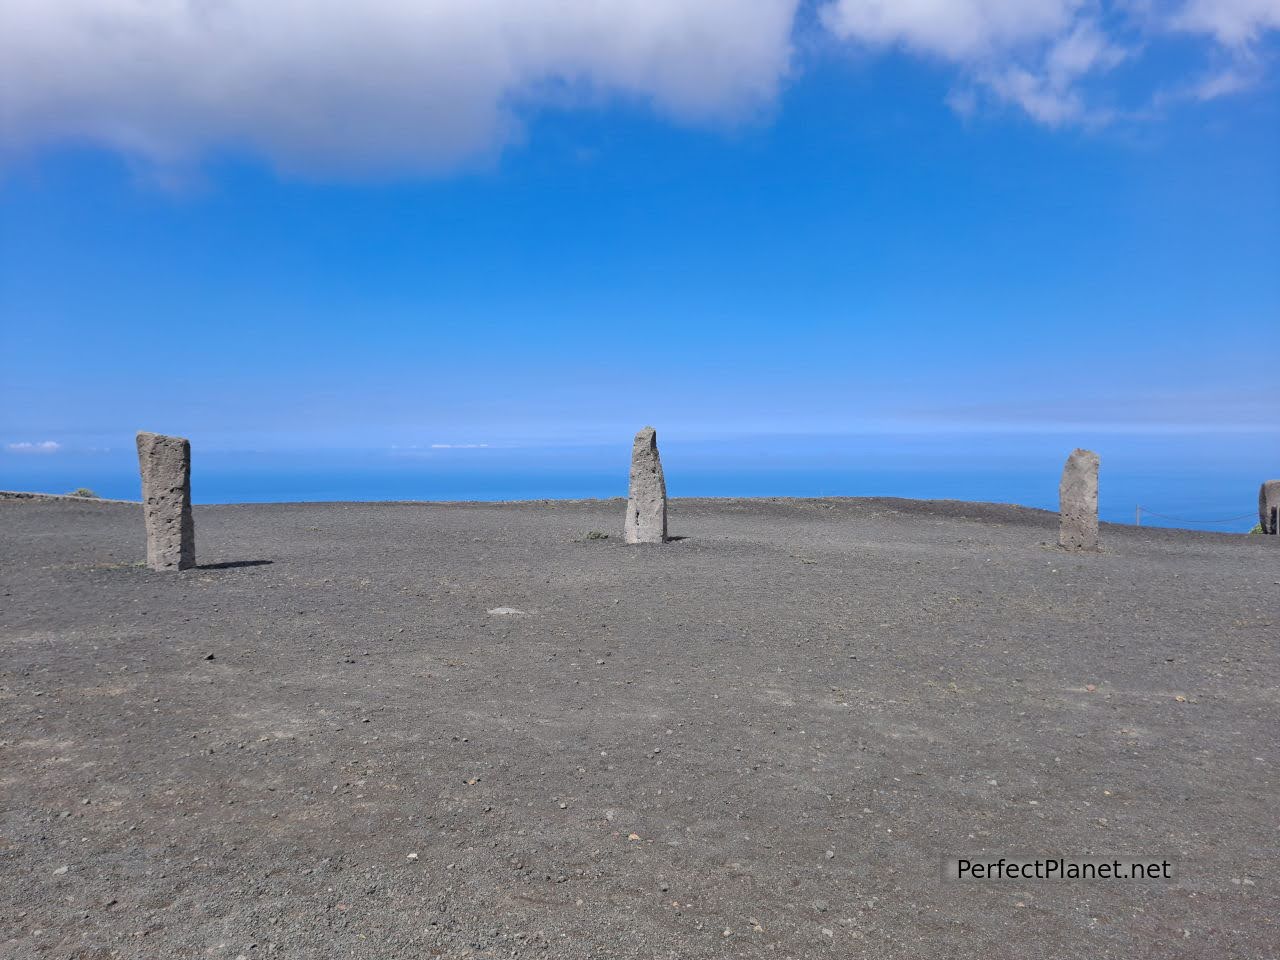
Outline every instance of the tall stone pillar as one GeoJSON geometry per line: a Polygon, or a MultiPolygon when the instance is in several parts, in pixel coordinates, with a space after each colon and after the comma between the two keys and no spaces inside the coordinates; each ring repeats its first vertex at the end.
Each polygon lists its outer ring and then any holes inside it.
{"type": "Polygon", "coordinates": [[[667,538],[667,502],[665,482],[656,441],[656,431],[651,427],[643,427],[634,438],[625,528],[625,542],[630,543],[662,543],[667,538]]]}
{"type": "Polygon", "coordinates": [[[1280,535],[1280,480],[1269,480],[1262,484],[1259,493],[1259,523],[1264,534],[1280,535]]]}
{"type": "Polygon", "coordinates": [[[1077,551],[1095,551],[1099,549],[1098,488],[1099,456],[1091,451],[1076,448],[1066,461],[1060,484],[1060,521],[1059,544],[1065,549],[1077,551]]]}
{"type": "Polygon", "coordinates": [[[147,565],[153,570],[174,571],[195,567],[194,525],[191,506],[190,475],[191,457],[189,440],[145,432],[138,432],[137,449],[141,476],[144,513],[147,536],[147,565]]]}

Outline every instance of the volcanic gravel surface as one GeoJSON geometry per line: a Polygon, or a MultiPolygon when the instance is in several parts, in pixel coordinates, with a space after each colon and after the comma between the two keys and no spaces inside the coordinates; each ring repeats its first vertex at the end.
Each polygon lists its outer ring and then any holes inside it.
{"type": "Polygon", "coordinates": [[[71,501],[0,501],[0,953],[4,958],[340,958],[521,957],[1268,958],[1280,955],[1280,668],[1280,539],[1103,526],[1104,552],[1072,556],[1055,547],[1055,515],[995,505],[865,500],[675,500],[667,545],[624,546],[621,502],[299,504],[196,507],[198,569],[172,575],[147,571],[139,506],[71,501]],[[947,857],[1168,858],[1175,877],[1160,881],[944,881],[947,857]]]}

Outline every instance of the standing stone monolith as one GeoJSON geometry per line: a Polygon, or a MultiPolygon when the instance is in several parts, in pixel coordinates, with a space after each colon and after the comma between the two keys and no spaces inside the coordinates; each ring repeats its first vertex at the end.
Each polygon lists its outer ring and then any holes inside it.
{"type": "Polygon", "coordinates": [[[1261,485],[1259,493],[1259,522],[1263,534],[1280,535],[1280,480],[1268,480],[1261,485]]]}
{"type": "Polygon", "coordinates": [[[1098,476],[1100,459],[1095,452],[1076,448],[1067,459],[1060,483],[1060,521],[1059,544],[1065,549],[1077,551],[1095,551],[1099,549],[1098,495],[1098,476]]]}
{"type": "Polygon", "coordinates": [[[144,514],[147,537],[147,564],[151,569],[161,571],[176,571],[195,567],[194,525],[191,504],[190,481],[190,442],[186,439],[139,431],[137,435],[137,448],[142,484],[144,514]]]}
{"type": "Polygon", "coordinates": [[[662,543],[667,538],[667,502],[665,481],[658,450],[654,428],[646,426],[637,433],[634,440],[630,473],[629,493],[625,523],[625,543],[662,543]]]}

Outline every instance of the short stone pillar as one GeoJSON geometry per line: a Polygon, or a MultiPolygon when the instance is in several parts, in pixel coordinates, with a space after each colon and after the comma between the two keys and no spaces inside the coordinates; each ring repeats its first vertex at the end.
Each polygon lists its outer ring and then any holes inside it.
{"type": "Polygon", "coordinates": [[[624,536],[626,543],[663,543],[667,537],[667,502],[665,481],[658,450],[654,427],[643,427],[634,438],[624,536]]]}
{"type": "Polygon", "coordinates": [[[1099,456],[1091,451],[1076,448],[1067,459],[1060,483],[1060,521],[1059,544],[1065,549],[1076,551],[1095,551],[1099,548],[1098,491],[1099,456]]]}
{"type": "Polygon", "coordinates": [[[1268,480],[1261,485],[1259,493],[1259,522],[1263,534],[1280,535],[1280,480],[1268,480]]]}
{"type": "Polygon", "coordinates": [[[147,564],[151,569],[161,571],[176,571],[195,567],[194,526],[191,503],[190,480],[190,445],[187,439],[139,431],[136,442],[142,483],[144,515],[147,537],[147,564]]]}

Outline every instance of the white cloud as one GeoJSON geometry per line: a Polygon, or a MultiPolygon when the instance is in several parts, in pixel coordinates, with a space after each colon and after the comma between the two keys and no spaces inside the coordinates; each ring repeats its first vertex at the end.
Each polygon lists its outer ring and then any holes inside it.
{"type": "Polygon", "coordinates": [[[492,152],[519,136],[518,107],[525,102],[618,95],[639,98],[685,121],[731,118],[770,102],[790,64],[792,24],[798,0],[244,0],[0,0],[0,140],[12,149],[66,140],[89,140],[164,163],[183,161],[210,149],[243,148],[267,155],[281,168],[307,171],[432,170],[492,152]]]}
{"type": "Polygon", "coordinates": [[[1259,49],[1266,33],[1280,29],[1280,0],[1187,0],[1169,23],[1175,30],[1211,36],[1217,42],[1218,52],[1214,66],[1189,84],[1183,83],[1163,92],[1162,99],[1174,101],[1188,99],[1204,102],[1240,93],[1258,85],[1266,75],[1267,64],[1259,49]]]}
{"type": "Polygon", "coordinates": [[[901,45],[916,51],[939,56],[955,61],[975,61],[1001,53],[1020,44],[1052,37],[1063,32],[1069,27],[1082,4],[1081,0],[833,0],[823,11],[823,19],[828,28],[839,37],[880,45],[901,45]]]}
{"type": "Polygon", "coordinates": [[[1212,34],[1224,45],[1240,47],[1257,41],[1265,31],[1280,29],[1280,0],[1189,0],[1175,19],[1175,24],[1185,30],[1212,34]]]}
{"type": "Polygon", "coordinates": [[[1206,101],[1234,94],[1250,88],[1257,82],[1257,75],[1235,65],[1210,74],[1202,78],[1190,88],[1189,95],[1195,100],[1206,101]]]}
{"type": "Polygon", "coordinates": [[[1248,88],[1265,74],[1258,50],[1267,32],[1280,29],[1280,0],[109,0],[0,0],[0,153],[70,142],[99,144],[151,162],[154,171],[181,170],[211,151],[241,151],[265,157],[283,170],[310,174],[444,171],[495,154],[522,136],[521,115],[542,105],[575,106],[623,96],[684,122],[715,123],[739,119],[771,104],[793,64],[792,36],[801,2],[818,11],[819,28],[842,42],[880,51],[895,49],[953,65],[957,78],[947,101],[967,117],[990,101],[1012,104],[1042,124],[1093,123],[1107,114],[1094,103],[1102,79],[1125,58],[1136,58],[1152,37],[1191,33],[1210,54],[1199,87],[1178,76],[1165,85],[1190,90],[1182,99],[1210,99],[1248,88]]]}
{"type": "Polygon", "coordinates": [[[54,454],[62,448],[60,443],[50,440],[38,442],[15,442],[6,444],[6,448],[10,453],[27,454],[54,454]]]}
{"type": "Polygon", "coordinates": [[[987,76],[985,80],[996,95],[1021,107],[1031,117],[1049,126],[1058,126],[1066,123],[1105,119],[1101,112],[1087,109],[1077,83],[1088,74],[1106,72],[1125,58],[1125,51],[1109,42],[1094,22],[1085,20],[1077,23],[1070,32],[1056,39],[1046,50],[1037,71],[1014,65],[987,76]]]}
{"type": "Polygon", "coordinates": [[[1209,52],[1221,59],[1224,52],[1232,65],[1196,85],[1191,96],[1202,101],[1247,89],[1261,77],[1250,48],[1267,30],[1280,29],[1280,0],[830,0],[821,13],[824,24],[839,39],[875,48],[898,48],[955,64],[963,80],[947,100],[964,117],[977,109],[977,90],[1016,106],[1037,121],[1051,126],[1105,122],[1110,111],[1093,105],[1087,95],[1088,86],[1140,50],[1153,37],[1176,31],[1199,33],[1214,39],[1209,52]]]}
{"type": "Polygon", "coordinates": [[[1083,0],[833,0],[822,12],[827,27],[841,39],[882,47],[895,46],[961,65],[969,85],[963,93],[951,95],[948,102],[963,115],[973,114],[976,104],[973,86],[981,87],[1001,101],[1015,104],[1033,118],[1051,126],[1087,120],[1089,112],[1078,86],[1089,74],[1102,73],[1119,63],[1127,54],[1100,26],[1101,5],[1083,0]]]}

